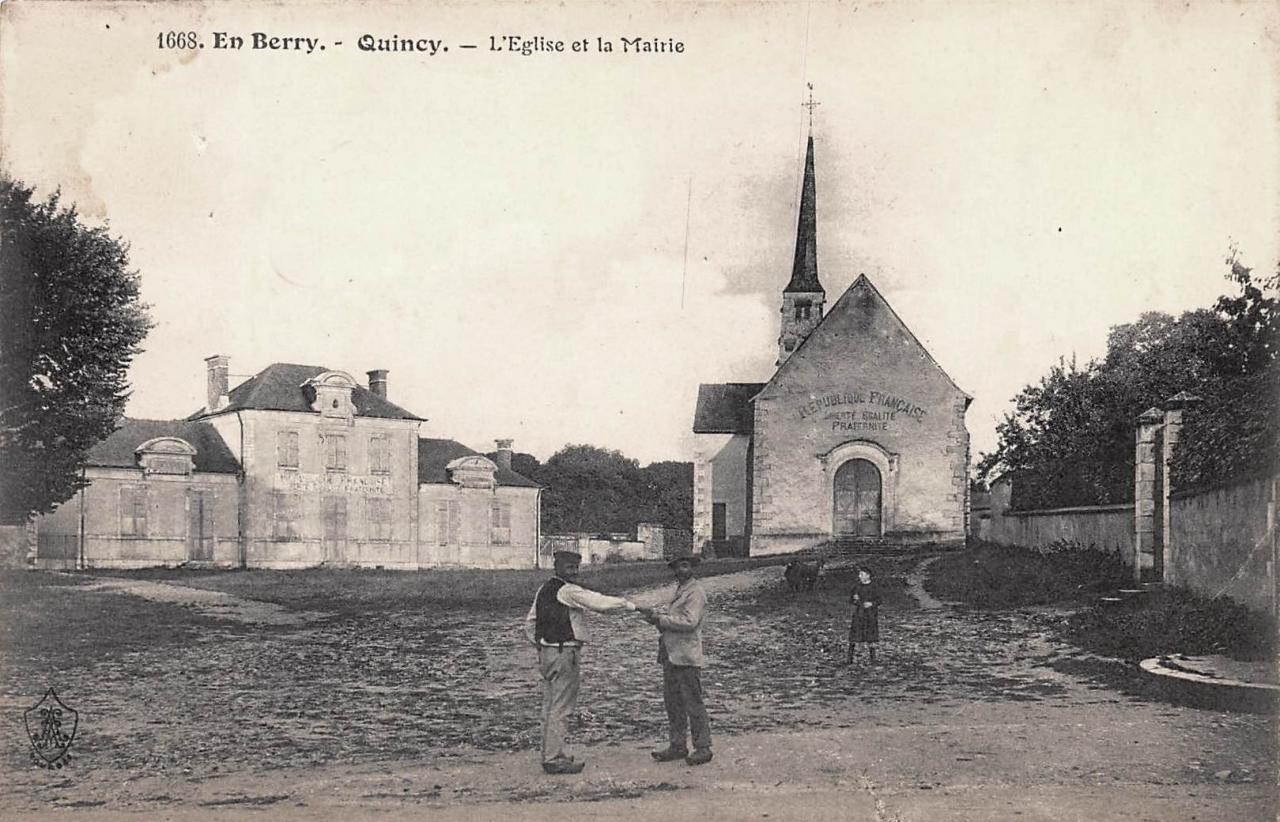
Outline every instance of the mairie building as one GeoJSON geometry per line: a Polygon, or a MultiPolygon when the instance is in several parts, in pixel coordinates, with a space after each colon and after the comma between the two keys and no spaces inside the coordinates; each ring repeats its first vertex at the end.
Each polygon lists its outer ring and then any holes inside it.
{"type": "Polygon", "coordinates": [[[777,554],[826,546],[888,542],[906,545],[963,543],[966,528],[969,440],[964,417],[971,399],[942,369],[864,274],[829,307],[818,269],[814,141],[808,139],[792,276],[782,292],[776,370],[767,383],[704,383],[699,389],[693,425],[695,435],[694,540],[724,553],[777,554]]]}
{"type": "Polygon", "coordinates": [[[229,391],[228,357],[216,356],[206,359],[207,405],[185,420],[124,419],[117,431],[89,451],[83,473],[88,485],[53,512],[37,519],[37,566],[48,567],[120,568],[182,565],[259,568],[296,568],[320,566],[410,569],[441,567],[520,568],[538,565],[540,486],[511,469],[511,440],[499,440],[491,457],[451,440],[420,437],[423,419],[387,399],[388,371],[372,370],[366,387],[346,373],[317,366],[275,363],[229,391]]]}

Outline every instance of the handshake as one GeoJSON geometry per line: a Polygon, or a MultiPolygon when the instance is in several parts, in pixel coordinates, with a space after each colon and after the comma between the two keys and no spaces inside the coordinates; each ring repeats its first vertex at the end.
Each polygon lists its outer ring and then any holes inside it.
{"type": "Polygon", "coordinates": [[[656,608],[636,605],[634,610],[647,622],[656,626],[659,619],[656,608]]]}

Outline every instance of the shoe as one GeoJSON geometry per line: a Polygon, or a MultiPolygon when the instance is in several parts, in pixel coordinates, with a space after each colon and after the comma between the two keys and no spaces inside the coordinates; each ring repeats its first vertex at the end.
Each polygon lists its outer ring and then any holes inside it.
{"type": "Polygon", "coordinates": [[[543,762],[542,766],[545,773],[558,775],[565,774],[576,774],[581,772],[585,766],[585,762],[577,762],[570,759],[558,758],[543,762]]]}
{"type": "Polygon", "coordinates": [[[687,765],[694,766],[709,763],[713,757],[711,750],[707,749],[696,750],[686,758],[687,765]]]}
{"type": "Polygon", "coordinates": [[[688,754],[687,750],[677,748],[669,746],[665,749],[651,752],[652,758],[659,762],[664,762],[673,761],[686,758],[688,754]]]}

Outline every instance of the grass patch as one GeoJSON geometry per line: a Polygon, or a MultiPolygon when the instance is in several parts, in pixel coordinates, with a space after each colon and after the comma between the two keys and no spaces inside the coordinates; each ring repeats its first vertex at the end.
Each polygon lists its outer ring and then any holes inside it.
{"type": "Polygon", "coordinates": [[[1044,552],[984,543],[939,559],[930,569],[924,586],[936,597],[981,608],[995,609],[1054,604],[1077,604],[1079,610],[1057,626],[1064,639],[1083,649],[1107,657],[1134,661],[1170,653],[1194,655],[1219,654],[1244,661],[1273,659],[1276,648],[1276,628],[1271,619],[1227,598],[1213,600],[1180,588],[1163,588],[1116,603],[1102,603],[1098,595],[1133,585],[1131,570],[1113,555],[1063,542],[1044,552]]]}
{"type": "Polygon", "coordinates": [[[0,574],[0,656],[16,666],[23,661],[42,660],[50,670],[69,668],[132,651],[145,651],[171,643],[187,643],[198,637],[202,628],[225,624],[175,604],[151,602],[114,593],[77,590],[80,580],[68,575],[22,570],[2,570],[0,574]]]}
{"type": "MultiPolygon", "coordinates": [[[[229,571],[159,568],[128,571],[88,572],[93,574],[162,581],[222,592],[239,597],[275,603],[294,610],[310,610],[342,613],[368,613],[415,610],[442,606],[478,609],[527,607],[539,585],[550,576],[550,569],[487,570],[481,569],[437,569],[415,572],[355,569],[251,570],[229,571]]],[[[584,586],[610,594],[665,584],[674,579],[663,561],[593,564],[583,568],[580,580],[584,586]]],[[[787,562],[787,557],[729,558],[707,561],[699,567],[699,576],[707,577],[787,562]]]]}
{"type": "Polygon", "coordinates": [[[1073,643],[1098,654],[1133,661],[1171,653],[1194,655],[1219,654],[1243,661],[1273,660],[1275,651],[1275,626],[1269,618],[1229,599],[1209,599],[1182,588],[1164,588],[1137,599],[1109,606],[1094,606],[1072,615],[1067,622],[1064,635],[1073,643]]]}
{"type": "Polygon", "coordinates": [[[1006,608],[1059,603],[1118,588],[1131,583],[1131,571],[1113,554],[1067,542],[1060,542],[1043,551],[981,543],[962,551],[946,554],[930,568],[924,587],[937,598],[981,608],[1006,608]]]}

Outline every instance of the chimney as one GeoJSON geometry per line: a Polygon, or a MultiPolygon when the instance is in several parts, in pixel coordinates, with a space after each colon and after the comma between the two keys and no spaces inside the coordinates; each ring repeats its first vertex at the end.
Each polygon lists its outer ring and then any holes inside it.
{"type": "Polygon", "coordinates": [[[228,402],[228,389],[229,355],[213,355],[205,359],[207,370],[207,411],[216,411],[226,406],[228,402]]]}
{"type": "Polygon", "coordinates": [[[495,439],[497,450],[495,456],[495,460],[499,467],[509,470],[512,470],[512,453],[513,439],[495,439]]]}
{"type": "Polygon", "coordinates": [[[389,372],[387,369],[375,369],[367,372],[370,391],[377,396],[384,399],[387,399],[387,376],[389,372]]]}

